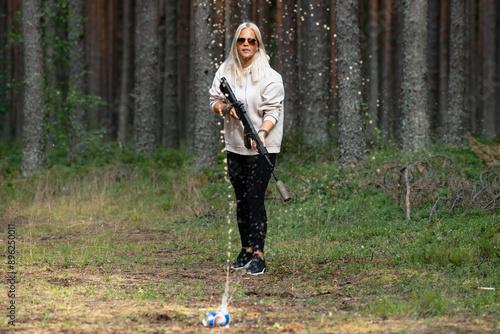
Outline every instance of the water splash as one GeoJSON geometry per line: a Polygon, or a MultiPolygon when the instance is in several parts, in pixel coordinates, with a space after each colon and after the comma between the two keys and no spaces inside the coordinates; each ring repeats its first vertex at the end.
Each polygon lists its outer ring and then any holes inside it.
{"type": "MultiPolygon", "coordinates": [[[[227,309],[230,301],[230,297],[231,293],[230,288],[231,284],[230,273],[231,249],[231,235],[232,231],[231,224],[231,218],[234,212],[234,202],[231,195],[228,195],[229,211],[227,217],[228,244],[227,249],[226,274],[226,279],[225,288],[220,307],[219,306],[219,311],[223,313],[228,313],[227,309]]],[[[225,164],[224,169],[224,178],[227,183],[230,184],[228,169],[228,163],[226,157],[223,162],[225,164]]],[[[224,144],[225,146],[224,131],[225,130],[221,130],[221,134],[220,139],[223,146],[221,152],[224,153],[225,151],[224,144]]],[[[229,185],[228,189],[232,189],[231,185],[229,185]]]]}

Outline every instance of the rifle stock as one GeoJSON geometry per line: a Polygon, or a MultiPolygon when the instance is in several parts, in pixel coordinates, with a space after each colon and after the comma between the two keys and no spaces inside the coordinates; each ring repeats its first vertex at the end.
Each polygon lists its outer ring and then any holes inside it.
{"type": "Polygon", "coordinates": [[[239,118],[243,125],[245,129],[250,132],[252,139],[256,142],[256,146],[257,150],[265,159],[272,172],[273,175],[276,181],[276,185],[281,197],[284,202],[287,202],[292,199],[283,182],[279,180],[274,170],[274,166],[269,157],[269,154],[266,147],[262,143],[254,127],[247,114],[243,104],[237,100],[225,77],[224,76],[221,80],[220,88],[222,92],[234,107],[239,118]]]}

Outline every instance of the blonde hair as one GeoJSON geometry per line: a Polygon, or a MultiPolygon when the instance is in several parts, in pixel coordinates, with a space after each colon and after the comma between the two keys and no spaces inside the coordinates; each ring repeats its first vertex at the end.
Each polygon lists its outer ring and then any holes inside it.
{"type": "Polygon", "coordinates": [[[254,81],[258,81],[267,74],[268,70],[270,67],[268,57],[266,53],[259,28],[253,22],[243,22],[237,29],[233,39],[229,56],[226,62],[227,62],[226,71],[232,71],[241,85],[246,74],[246,72],[242,66],[238,54],[237,41],[243,29],[247,29],[252,30],[255,34],[258,46],[258,48],[255,54],[252,58],[251,71],[251,76],[254,81]]]}

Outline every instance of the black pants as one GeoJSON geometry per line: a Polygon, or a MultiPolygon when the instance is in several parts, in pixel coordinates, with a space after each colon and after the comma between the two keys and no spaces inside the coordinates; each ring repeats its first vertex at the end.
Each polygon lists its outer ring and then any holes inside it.
{"type": "MultiPolygon", "coordinates": [[[[237,219],[241,240],[242,247],[253,247],[253,251],[263,252],[267,228],[267,216],[264,204],[264,196],[271,176],[272,170],[268,165],[264,157],[260,155],[246,156],[228,152],[227,156],[229,175],[232,184],[234,188],[237,202],[237,219]]],[[[276,158],[276,154],[270,154],[269,156],[274,166],[276,158]]]]}

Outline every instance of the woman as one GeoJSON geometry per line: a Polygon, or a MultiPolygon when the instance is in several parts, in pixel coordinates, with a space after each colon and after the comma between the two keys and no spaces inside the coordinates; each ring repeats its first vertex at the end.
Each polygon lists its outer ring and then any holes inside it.
{"type": "Polygon", "coordinates": [[[272,173],[265,160],[255,149],[255,143],[245,143],[244,128],[233,107],[220,91],[220,81],[222,77],[226,78],[238,101],[242,103],[262,142],[269,152],[273,165],[280,150],[283,131],[283,112],[284,88],[281,75],[270,67],[259,29],[255,24],[247,22],[240,25],[236,31],[228,58],[217,71],[210,92],[210,106],[213,112],[220,114],[225,118],[224,126],[229,176],[235,192],[237,203],[237,221],[241,239],[242,249],[235,261],[231,266],[232,269],[246,269],[247,273],[254,275],[263,274],[266,269],[264,254],[264,247],[267,228],[267,218],[264,202],[264,195],[272,173]]]}

